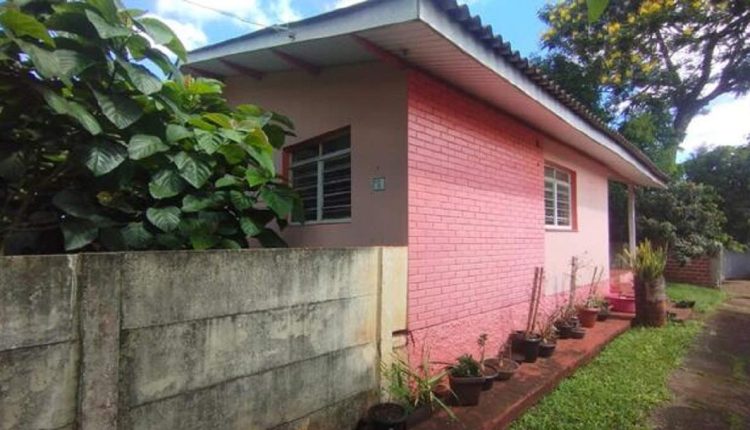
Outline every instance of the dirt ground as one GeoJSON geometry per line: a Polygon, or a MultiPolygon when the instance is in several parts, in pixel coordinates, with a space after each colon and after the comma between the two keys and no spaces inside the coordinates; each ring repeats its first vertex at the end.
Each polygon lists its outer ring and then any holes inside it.
{"type": "Polygon", "coordinates": [[[704,329],[691,349],[682,366],[670,378],[669,385],[675,396],[672,402],[655,411],[651,417],[653,428],[667,430],[690,429],[711,430],[718,429],[741,430],[750,429],[750,281],[729,281],[722,286],[730,295],[729,300],[708,320],[704,329]]]}

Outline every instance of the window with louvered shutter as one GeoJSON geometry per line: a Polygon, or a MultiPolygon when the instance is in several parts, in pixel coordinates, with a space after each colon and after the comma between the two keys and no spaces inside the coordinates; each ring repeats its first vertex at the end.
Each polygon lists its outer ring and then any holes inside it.
{"type": "Polygon", "coordinates": [[[312,139],[295,147],[290,150],[291,160],[290,173],[292,185],[301,197],[304,207],[304,218],[306,222],[344,221],[351,219],[351,165],[350,132],[348,128],[312,139]]]}
{"type": "Polygon", "coordinates": [[[568,171],[549,165],[545,165],[545,223],[548,227],[567,228],[572,228],[573,224],[573,175],[568,171]]]}

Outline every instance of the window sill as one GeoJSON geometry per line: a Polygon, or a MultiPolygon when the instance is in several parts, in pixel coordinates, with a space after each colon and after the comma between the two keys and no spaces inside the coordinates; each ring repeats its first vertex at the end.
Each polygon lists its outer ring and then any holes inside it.
{"type": "Polygon", "coordinates": [[[347,224],[351,224],[351,218],[347,218],[345,219],[326,220],[312,221],[307,221],[303,223],[297,222],[289,222],[289,226],[302,227],[314,225],[326,225],[347,224]]]}
{"type": "Polygon", "coordinates": [[[561,227],[549,226],[545,226],[545,231],[547,232],[564,233],[574,233],[578,232],[578,228],[568,227],[561,227]]]}

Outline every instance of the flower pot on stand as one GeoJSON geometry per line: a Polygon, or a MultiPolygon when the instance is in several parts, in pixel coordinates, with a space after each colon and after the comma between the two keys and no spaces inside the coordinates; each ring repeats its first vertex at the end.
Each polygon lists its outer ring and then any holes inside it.
{"type": "Polygon", "coordinates": [[[368,410],[368,418],[370,426],[373,430],[406,430],[407,412],[403,406],[393,403],[381,403],[373,406],[368,410]]]}
{"type": "Polygon", "coordinates": [[[578,313],[578,317],[581,325],[586,328],[594,328],[599,312],[599,308],[581,308],[578,313]]]}

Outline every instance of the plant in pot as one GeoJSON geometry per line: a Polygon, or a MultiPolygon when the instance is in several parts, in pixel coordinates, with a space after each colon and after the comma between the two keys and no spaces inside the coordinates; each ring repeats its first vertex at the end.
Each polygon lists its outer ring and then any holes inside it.
{"type": "Polygon", "coordinates": [[[589,291],[586,301],[583,305],[578,307],[578,316],[582,326],[588,328],[594,327],[600,310],[601,300],[598,294],[598,286],[604,271],[599,269],[599,267],[595,267],[593,273],[589,291]]]}
{"type": "Polygon", "coordinates": [[[607,320],[611,314],[611,305],[608,300],[602,299],[601,300],[599,306],[599,312],[597,316],[597,321],[602,322],[607,320]]]}
{"type": "Polygon", "coordinates": [[[386,389],[388,397],[394,402],[405,407],[407,414],[407,425],[415,425],[427,419],[435,412],[443,409],[451,419],[456,419],[455,415],[451,409],[436,393],[442,381],[447,375],[447,371],[434,372],[432,364],[429,358],[429,351],[422,347],[422,363],[416,368],[412,368],[407,361],[395,355],[390,365],[383,365],[383,376],[388,382],[386,389]]]}
{"type": "Polygon", "coordinates": [[[568,306],[560,308],[557,312],[557,318],[554,324],[558,334],[558,339],[568,339],[572,338],[572,331],[579,326],[579,322],[577,312],[574,307],[568,306]]]}
{"type": "Polygon", "coordinates": [[[479,359],[481,373],[485,378],[485,382],[482,388],[484,392],[492,388],[494,381],[498,375],[498,372],[496,368],[492,363],[488,363],[485,359],[485,354],[486,344],[488,339],[488,335],[485,332],[478,337],[477,343],[479,347],[480,351],[480,361],[479,359]]]}
{"type": "Polygon", "coordinates": [[[551,314],[540,327],[539,333],[540,332],[542,339],[539,350],[539,357],[548,358],[552,356],[556,348],[557,342],[557,330],[555,327],[555,322],[557,318],[556,314],[551,314]]]}
{"type": "Polygon", "coordinates": [[[409,366],[402,366],[399,360],[395,360],[389,365],[381,362],[381,370],[388,383],[385,390],[388,401],[382,402],[374,405],[369,408],[367,415],[367,419],[372,430],[406,430],[406,426],[411,400],[411,390],[407,370],[409,366]]]}
{"type": "Polygon", "coordinates": [[[458,358],[455,364],[450,367],[449,374],[450,387],[454,394],[458,404],[462,406],[473,406],[478,404],[482,389],[485,383],[485,378],[481,371],[480,363],[469,354],[464,354],[458,358]]]}
{"type": "Polygon", "coordinates": [[[509,340],[499,352],[497,358],[486,359],[486,362],[494,366],[498,372],[496,379],[499,381],[506,381],[512,378],[515,373],[519,369],[520,365],[513,357],[513,351],[512,342],[509,340]]]}
{"type": "Polygon", "coordinates": [[[667,253],[664,248],[654,247],[648,239],[639,244],[635,254],[625,250],[621,258],[634,274],[636,314],[632,324],[654,327],[660,327],[665,325],[667,320],[667,308],[666,284],[663,276],[667,259],[667,253]]]}
{"type": "Polygon", "coordinates": [[[534,280],[526,329],[523,336],[523,339],[518,342],[518,345],[522,350],[524,354],[524,362],[533,363],[538,359],[539,353],[539,349],[542,339],[541,335],[532,331],[536,324],[538,314],[544,277],[544,268],[535,268],[534,280]]]}

